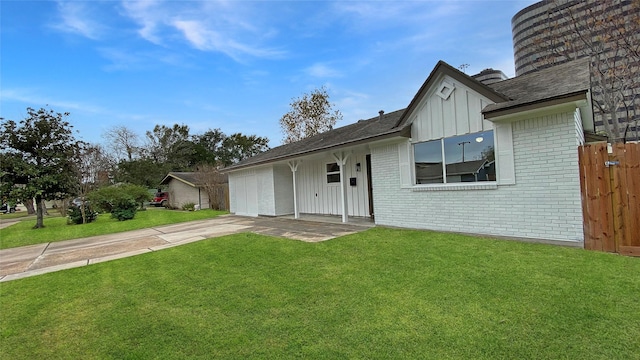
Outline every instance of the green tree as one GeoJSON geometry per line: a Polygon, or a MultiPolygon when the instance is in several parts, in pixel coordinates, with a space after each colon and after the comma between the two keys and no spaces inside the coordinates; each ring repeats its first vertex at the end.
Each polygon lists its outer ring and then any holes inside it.
{"type": "Polygon", "coordinates": [[[200,165],[205,164],[227,166],[267,150],[269,149],[268,142],[268,138],[254,135],[245,135],[238,132],[228,136],[219,129],[212,129],[202,134],[194,136],[193,139],[196,149],[192,163],[200,165]]]}
{"type": "Polygon", "coordinates": [[[227,137],[219,128],[215,129],[210,129],[202,134],[192,136],[196,147],[195,154],[195,159],[197,164],[205,164],[214,165],[219,162],[223,151],[223,144],[227,137]]]}
{"type": "Polygon", "coordinates": [[[305,93],[301,98],[292,99],[290,111],[282,116],[280,120],[280,125],[284,135],[283,143],[291,143],[332,129],[338,121],[342,120],[342,113],[338,110],[333,110],[333,105],[329,100],[329,95],[325,87],[321,87],[308,94],[305,93]]]}
{"type": "Polygon", "coordinates": [[[144,153],[145,157],[152,160],[156,163],[170,164],[171,171],[183,171],[189,168],[194,151],[194,144],[191,140],[189,133],[189,126],[174,124],[171,128],[164,125],[156,125],[153,130],[146,133],[147,143],[144,153]]]}
{"type": "Polygon", "coordinates": [[[119,163],[115,175],[115,182],[117,183],[121,182],[134,184],[143,186],[147,188],[156,188],[161,180],[168,172],[172,171],[170,164],[162,163],[157,163],[151,159],[147,158],[142,158],[130,161],[124,160],[119,163]]]}
{"type": "Polygon", "coordinates": [[[225,166],[228,166],[265,151],[269,149],[268,142],[269,142],[268,138],[254,135],[247,136],[240,133],[236,133],[227,137],[222,144],[222,148],[218,157],[219,161],[225,166]]]}
{"type": "Polygon", "coordinates": [[[36,202],[36,210],[37,218],[35,228],[43,228],[43,201],[68,197],[77,187],[78,180],[74,159],[80,144],[73,135],[72,127],[65,119],[70,113],[57,113],[52,110],[27,108],[28,117],[18,123],[12,120],[2,120],[0,131],[0,143],[3,149],[3,162],[0,182],[11,198],[24,200],[34,198],[36,202]],[[8,166],[4,165],[4,160],[9,160],[8,166]]]}

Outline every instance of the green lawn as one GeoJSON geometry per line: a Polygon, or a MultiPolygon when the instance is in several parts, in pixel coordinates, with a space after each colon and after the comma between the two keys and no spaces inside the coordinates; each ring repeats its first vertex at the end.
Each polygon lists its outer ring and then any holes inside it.
{"type": "Polygon", "coordinates": [[[222,211],[204,210],[192,212],[169,210],[163,209],[152,209],[137,212],[134,220],[120,221],[110,218],[110,214],[101,214],[95,222],[79,225],[68,225],[66,217],[48,217],[44,219],[45,228],[39,229],[32,229],[36,222],[35,218],[30,218],[0,230],[0,249],[72,239],[140,229],[169,224],[210,218],[227,213],[222,211]]]}
{"type": "Polygon", "coordinates": [[[321,243],[307,243],[246,233],[208,240],[144,255],[0,284],[1,297],[0,350],[6,359],[144,359],[151,358],[174,359],[272,359],[293,358],[332,359],[639,359],[640,351],[640,259],[556,246],[489,240],[450,234],[379,228],[321,243]]]}

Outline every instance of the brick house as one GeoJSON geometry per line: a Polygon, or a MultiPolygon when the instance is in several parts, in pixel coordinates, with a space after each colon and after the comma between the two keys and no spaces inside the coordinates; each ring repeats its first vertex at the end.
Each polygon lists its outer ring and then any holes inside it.
{"type": "Polygon", "coordinates": [[[578,243],[583,241],[581,202],[577,148],[594,128],[589,88],[589,63],[583,59],[537,72],[488,84],[482,83],[443,62],[439,62],[406,108],[363,120],[293,143],[277,147],[227,168],[229,179],[231,212],[248,216],[272,216],[310,214],[339,215],[345,223],[352,217],[369,217],[379,225],[559,241],[578,243]]]}

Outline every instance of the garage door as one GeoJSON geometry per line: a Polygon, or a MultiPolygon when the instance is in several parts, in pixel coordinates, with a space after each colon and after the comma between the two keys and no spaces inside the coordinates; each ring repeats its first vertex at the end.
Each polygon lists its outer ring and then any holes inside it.
{"type": "Polygon", "coordinates": [[[235,193],[236,199],[236,214],[246,216],[258,216],[258,202],[257,179],[255,173],[252,172],[236,178],[237,184],[235,193]]]}

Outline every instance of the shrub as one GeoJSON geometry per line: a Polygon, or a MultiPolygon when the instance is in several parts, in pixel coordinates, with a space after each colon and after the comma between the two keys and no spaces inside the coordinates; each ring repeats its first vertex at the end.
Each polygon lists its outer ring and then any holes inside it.
{"type": "Polygon", "coordinates": [[[191,202],[190,202],[182,205],[182,209],[186,211],[194,211],[195,209],[195,204],[191,202]]]}
{"type": "MultiPolygon", "coordinates": [[[[133,200],[135,204],[140,204],[141,209],[145,201],[151,200],[151,196],[145,188],[141,186],[129,184],[118,184],[116,185],[101,188],[92,192],[88,196],[89,200],[99,209],[105,212],[111,212],[115,209],[116,205],[126,200],[133,200]]],[[[128,209],[128,205],[124,207],[128,209]]]]}
{"type": "Polygon", "coordinates": [[[129,220],[134,218],[137,210],[137,203],[134,199],[128,198],[122,198],[117,201],[113,206],[111,213],[111,217],[121,221],[129,220]]]}
{"type": "MultiPolygon", "coordinates": [[[[83,224],[82,212],[79,206],[70,206],[68,209],[68,224],[83,224]]],[[[91,207],[88,203],[83,203],[85,213],[86,223],[89,223],[97,219],[98,212],[93,211],[91,207]]]]}

